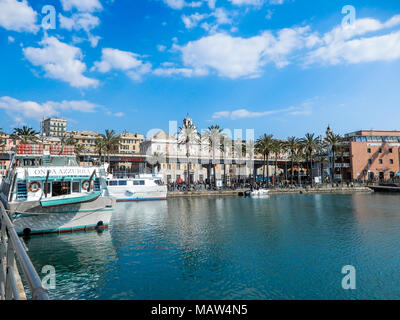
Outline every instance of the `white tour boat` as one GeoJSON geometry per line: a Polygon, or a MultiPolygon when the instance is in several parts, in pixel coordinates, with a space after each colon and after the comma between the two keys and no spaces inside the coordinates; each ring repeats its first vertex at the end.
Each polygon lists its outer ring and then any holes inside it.
{"type": "Polygon", "coordinates": [[[145,174],[137,175],[133,178],[114,178],[111,174],[107,176],[107,186],[110,194],[117,199],[117,202],[130,201],[159,200],[167,200],[167,186],[162,184],[160,176],[153,174],[145,174]]]}
{"type": "Polygon", "coordinates": [[[268,189],[260,189],[258,190],[254,190],[250,192],[250,195],[253,197],[265,196],[268,195],[269,191],[268,189]]]}
{"type": "Polygon", "coordinates": [[[7,176],[3,178],[0,188],[0,199],[8,210],[18,234],[36,234],[68,232],[101,228],[107,228],[111,219],[112,211],[115,206],[115,198],[109,195],[106,183],[106,170],[102,167],[84,167],[78,166],[73,147],[51,146],[50,151],[43,151],[43,145],[19,145],[11,161],[7,176]]]}

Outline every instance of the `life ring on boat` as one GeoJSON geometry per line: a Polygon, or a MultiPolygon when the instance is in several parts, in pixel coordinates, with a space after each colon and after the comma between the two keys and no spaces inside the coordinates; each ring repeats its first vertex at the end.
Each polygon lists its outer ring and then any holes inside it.
{"type": "Polygon", "coordinates": [[[29,191],[34,193],[38,192],[41,188],[41,184],[38,182],[31,182],[28,189],[29,191]]]}
{"type": "Polygon", "coordinates": [[[90,181],[88,180],[86,180],[82,182],[82,189],[87,190],[88,190],[88,189],[90,185],[90,181]]]}

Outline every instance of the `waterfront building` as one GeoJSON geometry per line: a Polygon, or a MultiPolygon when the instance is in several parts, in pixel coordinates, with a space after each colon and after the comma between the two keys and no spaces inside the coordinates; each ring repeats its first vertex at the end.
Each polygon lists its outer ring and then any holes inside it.
{"type": "Polygon", "coordinates": [[[217,152],[213,157],[211,149],[206,140],[201,137],[192,119],[187,117],[183,121],[183,127],[192,127],[194,131],[193,135],[198,137],[185,144],[182,130],[173,136],[161,130],[152,136],[144,140],[141,145],[141,153],[146,156],[146,165],[141,169],[150,171],[154,173],[161,174],[165,183],[180,182],[188,182],[188,178],[191,183],[214,182],[214,164],[215,166],[215,180],[220,181],[224,181],[228,184],[238,181],[241,179],[246,179],[253,175],[254,166],[246,161],[246,157],[244,154],[243,140],[238,143],[232,143],[232,145],[240,145],[241,152],[235,152],[233,148],[225,152],[217,152]]]}
{"type": "Polygon", "coordinates": [[[61,137],[65,135],[67,131],[67,120],[60,118],[50,118],[43,120],[41,124],[42,126],[42,133],[44,136],[51,137],[61,137]]]}
{"type": "Polygon", "coordinates": [[[351,179],[375,181],[383,181],[393,179],[400,175],[399,149],[400,145],[400,131],[365,130],[361,130],[355,132],[346,134],[345,137],[348,141],[350,154],[349,161],[350,170],[348,170],[351,179]]]}
{"type": "Polygon", "coordinates": [[[96,146],[96,141],[100,136],[100,134],[89,130],[85,130],[87,131],[74,131],[68,132],[68,136],[74,139],[75,143],[83,146],[84,148],[84,152],[86,153],[95,154],[97,153],[96,146]]]}
{"type": "Polygon", "coordinates": [[[140,153],[140,145],[145,139],[144,135],[138,133],[134,133],[126,132],[126,131],[120,134],[120,138],[119,153],[122,154],[135,154],[140,153]]]}

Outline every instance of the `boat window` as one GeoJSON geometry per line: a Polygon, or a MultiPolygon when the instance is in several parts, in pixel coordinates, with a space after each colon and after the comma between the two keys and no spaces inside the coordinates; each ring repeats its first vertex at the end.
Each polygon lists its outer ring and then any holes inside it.
{"type": "Polygon", "coordinates": [[[80,182],[73,182],[72,188],[72,192],[77,193],[81,192],[80,191],[80,182]]]}
{"type": "Polygon", "coordinates": [[[120,180],[119,183],[120,186],[126,186],[127,185],[127,181],[125,180],[120,180]]]}
{"type": "Polygon", "coordinates": [[[162,185],[161,180],[154,180],[154,181],[157,185],[161,185],[161,183],[162,185]]]}
{"type": "Polygon", "coordinates": [[[145,181],[143,180],[134,180],[133,183],[135,185],[145,185],[145,181]]]}
{"type": "Polygon", "coordinates": [[[145,185],[145,181],[144,180],[140,180],[142,181],[139,181],[140,185],[145,185]]]}
{"type": "Polygon", "coordinates": [[[51,192],[51,182],[50,184],[49,182],[45,184],[44,187],[44,191],[47,195],[48,194],[51,192]]]}
{"type": "Polygon", "coordinates": [[[109,182],[109,186],[117,186],[118,185],[118,181],[112,180],[110,181],[109,182]]]}
{"type": "Polygon", "coordinates": [[[57,182],[53,182],[52,185],[52,195],[53,197],[58,196],[67,195],[71,193],[71,182],[63,182],[59,181],[57,182]]]}

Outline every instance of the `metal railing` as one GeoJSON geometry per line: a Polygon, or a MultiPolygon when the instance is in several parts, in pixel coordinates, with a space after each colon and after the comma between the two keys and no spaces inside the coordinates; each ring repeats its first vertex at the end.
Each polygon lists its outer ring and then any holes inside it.
{"type": "Polygon", "coordinates": [[[27,253],[27,249],[18,236],[10,219],[2,203],[0,201],[0,300],[20,300],[21,296],[17,281],[18,274],[15,273],[18,272],[17,260],[21,269],[29,286],[31,294],[33,300],[48,300],[49,298],[46,290],[43,288],[42,283],[27,253]]]}

